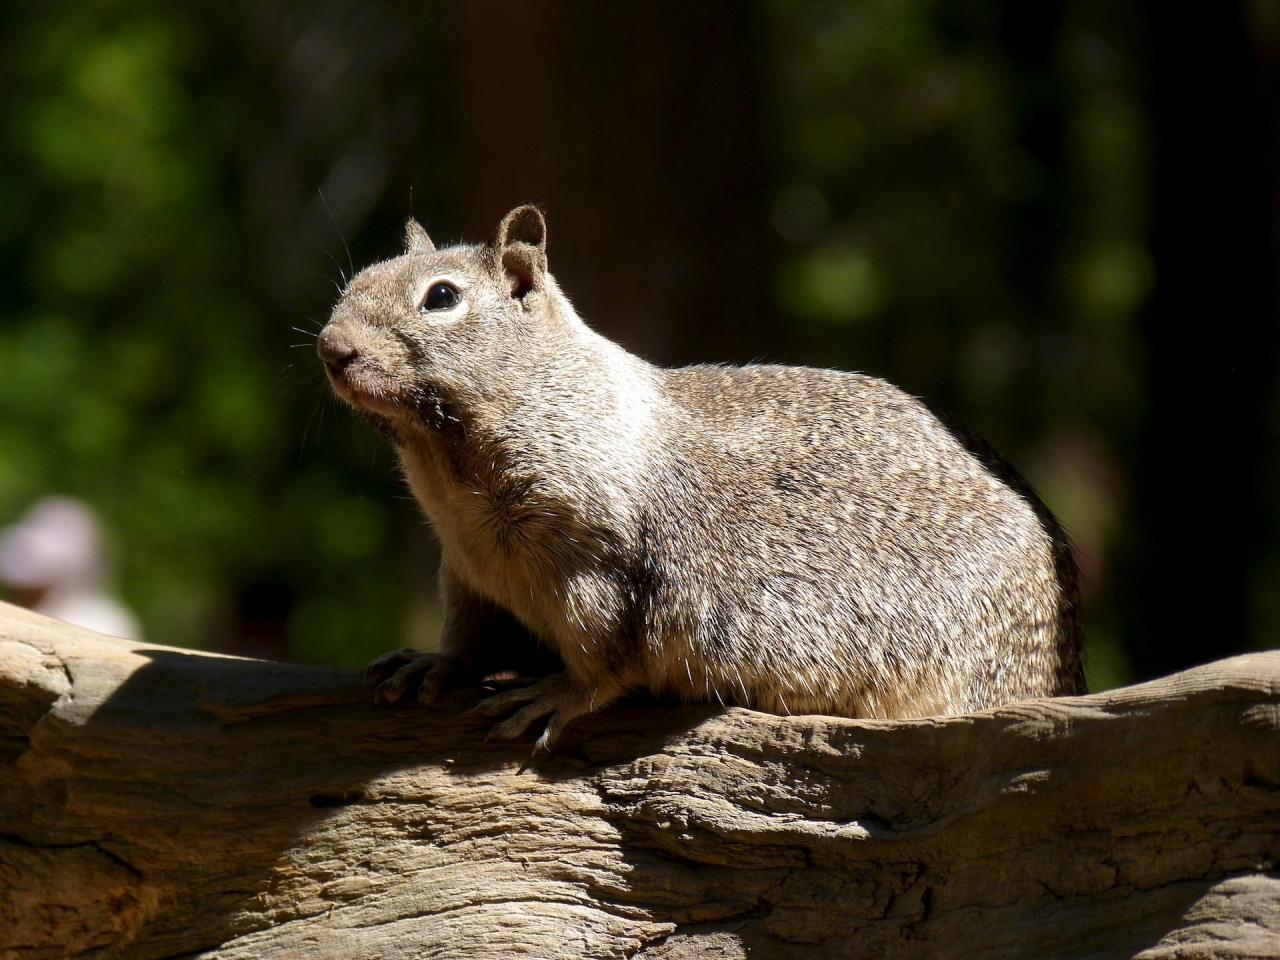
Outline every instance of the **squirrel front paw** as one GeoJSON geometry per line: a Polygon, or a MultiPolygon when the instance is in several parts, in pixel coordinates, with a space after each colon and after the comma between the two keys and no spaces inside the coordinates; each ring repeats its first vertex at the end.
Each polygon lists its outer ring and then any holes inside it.
{"type": "Polygon", "coordinates": [[[534,684],[504,691],[480,701],[469,712],[481,717],[499,717],[516,707],[520,708],[490,730],[487,740],[517,740],[537,721],[547,716],[547,723],[534,745],[534,753],[550,753],[561,737],[565,727],[576,719],[610,704],[627,691],[621,686],[596,686],[588,690],[564,671],[543,678],[534,684]]]}
{"type": "Polygon", "coordinates": [[[420,703],[429,704],[436,700],[458,662],[456,657],[440,653],[407,648],[403,648],[385,654],[372,661],[366,669],[365,684],[374,687],[374,701],[378,704],[391,704],[399,702],[407,693],[416,688],[416,698],[420,703]]]}
{"type": "Polygon", "coordinates": [[[487,739],[511,740],[519,738],[537,721],[545,717],[549,718],[534,747],[534,752],[551,752],[564,729],[572,720],[589,712],[604,703],[589,696],[571,680],[567,673],[562,672],[544,678],[527,686],[507,690],[482,700],[471,709],[472,714],[488,717],[498,717],[516,707],[521,707],[514,714],[492,727],[487,739]]]}

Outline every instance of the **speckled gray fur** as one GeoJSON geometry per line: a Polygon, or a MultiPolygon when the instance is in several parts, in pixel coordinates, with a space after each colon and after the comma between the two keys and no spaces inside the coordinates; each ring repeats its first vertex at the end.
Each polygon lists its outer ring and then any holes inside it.
{"type": "Polygon", "coordinates": [[[957,713],[1022,698],[1083,692],[1074,563],[1060,527],[1015,471],[971,435],[943,425],[923,404],[882,380],[851,373],[779,366],[656,368],[588,329],[546,270],[545,222],[535,207],[508,213],[489,244],[436,250],[421,227],[410,221],[404,255],[369,267],[351,280],[318,342],[336,391],[395,445],[411,487],[441,540],[445,624],[439,653],[395,651],[370,667],[382,700],[397,700],[413,690],[426,702],[462,671],[504,666],[490,657],[515,620],[560,656],[565,672],[498,695],[479,706],[489,716],[517,711],[493,731],[511,737],[548,717],[539,746],[550,747],[567,722],[633,690],[739,704],[775,712],[894,718],[957,713]],[[447,310],[420,310],[425,293],[438,281],[457,289],[460,301],[447,310]]]}

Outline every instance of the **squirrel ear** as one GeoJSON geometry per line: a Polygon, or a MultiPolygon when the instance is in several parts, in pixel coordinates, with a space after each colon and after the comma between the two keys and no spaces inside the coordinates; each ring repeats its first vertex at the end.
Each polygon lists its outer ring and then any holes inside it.
{"type": "Polygon", "coordinates": [[[406,223],[404,233],[405,253],[433,253],[436,249],[425,229],[417,220],[411,217],[406,223]]]}
{"type": "Polygon", "coordinates": [[[507,214],[498,225],[491,245],[502,268],[515,275],[519,282],[515,295],[522,296],[531,289],[540,285],[547,268],[546,245],[546,224],[541,211],[533,205],[525,205],[516,208],[507,214]]]}

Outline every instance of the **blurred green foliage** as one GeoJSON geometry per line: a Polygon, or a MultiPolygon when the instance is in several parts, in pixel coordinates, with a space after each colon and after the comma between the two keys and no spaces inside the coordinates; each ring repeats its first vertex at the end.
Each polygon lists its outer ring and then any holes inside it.
{"type": "MultiPolygon", "coordinates": [[[[293,654],[307,659],[357,663],[371,650],[401,638],[410,594],[405,539],[392,534],[397,514],[386,505],[395,492],[390,457],[359,430],[319,452],[315,437],[327,403],[309,347],[317,321],[274,311],[246,235],[254,227],[237,169],[244,78],[225,66],[242,27],[230,13],[197,17],[164,4],[74,2],[51,14],[6,14],[2,230],[6,290],[0,346],[6,372],[0,383],[0,516],[14,517],[41,492],[56,491],[81,495],[100,511],[119,551],[123,590],[155,639],[223,646],[247,618],[287,618],[293,654]],[[278,611],[246,609],[261,582],[276,589],[278,611]]],[[[331,294],[330,277],[319,275],[314,286],[331,294]]]]}
{"type": "MultiPolygon", "coordinates": [[[[165,4],[154,1],[65,0],[56,11],[24,2],[0,10],[0,264],[6,292],[0,303],[0,522],[48,491],[79,495],[99,509],[120,553],[120,586],[154,639],[356,665],[386,647],[431,639],[433,552],[388,451],[331,401],[310,345],[347,270],[392,251],[416,184],[428,224],[466,225],[472,208],[544,200],[552,213],[552,266],[596,321],[614,310],[623,342],[672,343],[694,325],[711,332],[686,359],[722,360],[757,342],[784,358],[883,374],[973,424],[1024,469],[1074,534],[1086,575],[1091,684],[1105,688],[1130,677],[1114,562],[1130,530],[1132,452],[1144,407],[1141,315],[1155,279],[1149,244],[1150,142],[1142,68],[1144,39],[1127,10],[1096,0],[1027,4],[932,0],[724,4],[617,9],[453,3],[165,4]],[[671,192],[670,208],[693,210],[718,182],[766,244],[765,277],[742,276],[743,264],[681,249],[678,225],[651,228],[641,260],[615,241],[612,221],[671,192]],[[679,294],[702,283],[712,294],[745,283],[762,287],[761,321],[707,323],[698,302],[681,314],[679,294]],[[650,304],[591,284],[592,276],[631,277],[636,262],[668,296],[650,304]],[[757,88],[714,90],[717,71],[749,63],[757,88]],[[699,16],[707,36],[750,46],[737,59],[683,32],[699,16]],[[711,127],[702,155],[682,148],[691,128],[711,127]],[[570,210],[587,242],[564,241],[570,210]],[[733,180],[748,157],[765,172],[733,180]],[[750,104],[736,121],[715,104],[750,104]]],[[[1258,611],[1275,609],[1275,553],[1254,587],[1258,611]]]]}

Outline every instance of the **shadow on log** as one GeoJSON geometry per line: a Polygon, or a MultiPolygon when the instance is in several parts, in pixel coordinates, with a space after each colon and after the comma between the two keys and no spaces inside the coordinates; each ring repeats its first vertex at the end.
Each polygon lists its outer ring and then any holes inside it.
{"type": "Polygon", "coordinates": [[[638,702],[591,719],[555,757],[528,761],[529,745],[489,745],[461,693],[434,708],[374,709],[352,672],[236,659],[113,640],[0,604],[0,957],[418,958],[745,957],[1276,957],[1280,941],[1280,652],[1234,658],[1137,687],[1084,697],[1027,702],[964,717],[892,723],[814,717],[782,718],[741,710],[638,702]]]}

